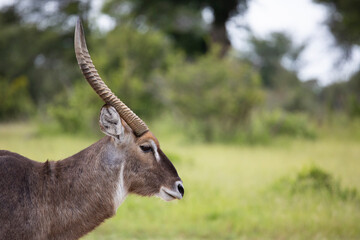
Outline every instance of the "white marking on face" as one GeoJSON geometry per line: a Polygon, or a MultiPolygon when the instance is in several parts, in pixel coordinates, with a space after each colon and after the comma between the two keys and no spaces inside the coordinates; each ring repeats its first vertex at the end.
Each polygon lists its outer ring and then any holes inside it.
{"type": "Polygon", "coordinates": [[[124,180],[124,161],[121,165],[120,173],[119,176],[118,183],[114,198],[115,210],[115,212],[122,203],[125,199],[127,195],[127,190],[125,189],[124,180]]]}
{"type": "Polygon", "coordinates": [[[155,157],[158,162],[160,161],[160,158],[157,147],[154,141],[152,140],[150,140],[150,143],[153,149],[155,157]]]}

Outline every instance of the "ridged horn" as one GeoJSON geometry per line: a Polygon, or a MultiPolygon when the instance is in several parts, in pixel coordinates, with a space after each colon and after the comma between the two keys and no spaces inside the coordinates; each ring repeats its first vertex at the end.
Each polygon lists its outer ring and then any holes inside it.
{"type": "Polygon", "coordinates": [[[146,124],[128,107],[110,90],[100,77],[97,71],[94,66],[89,53],[87,47],[84,35],[84,31],[82,26],[81,19],[79,18],[76,25],[75,32],[74,43],[76,56],[78,64],[84,76],[88,82],[95,91],[105,103],[112,105],[116,109],[120,116],[131,128],[137,136],[140,136],[149,130],[146,124]]]}

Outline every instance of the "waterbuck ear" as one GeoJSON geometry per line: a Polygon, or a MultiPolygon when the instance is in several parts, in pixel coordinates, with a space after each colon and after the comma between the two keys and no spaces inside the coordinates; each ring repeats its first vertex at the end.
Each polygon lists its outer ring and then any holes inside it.
{"type": "Polygon", "coordinates": [[[115,109],[115,108],[109,105],[104,105],[101,109],[100,117],[99,122],[101,131],[105,133],[105,134],[115,138],[117,140],[125,139],[124,138],[124,127],[122,123],[121,119],[118,113],[115,109]]]}

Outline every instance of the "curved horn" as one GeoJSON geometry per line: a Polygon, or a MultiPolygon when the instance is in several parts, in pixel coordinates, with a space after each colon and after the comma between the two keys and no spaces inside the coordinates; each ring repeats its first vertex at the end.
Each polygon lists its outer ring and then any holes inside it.
{"type": "Polygon", "coordinates": [[[100,97],[103,100],[107,103],[113,106],[124,120],[131,128],[137,136],[140,136],[149,130],[146,124],[129,108],[110,90],[100,77],[92,62],[91,58],[89,54],[85,40],[84,33],[82,25],[80,18],[79,18],[76,25],[75,32],[74,42],[77,61],[82,72],[88,82],[95,91],[100,97]]]}

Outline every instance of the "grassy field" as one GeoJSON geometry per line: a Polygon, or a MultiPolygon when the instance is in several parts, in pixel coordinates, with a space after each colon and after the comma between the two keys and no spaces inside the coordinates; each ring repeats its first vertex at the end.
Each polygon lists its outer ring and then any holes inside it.
{"type": "MultiPolygon", "coordinates": [[[[237,146],[190,144],[163,136],[158,136],[163,149],[172,159],[184,182],[185,190],[185,199],[168,203],[156,198],[143,198],[130,195],[119,209],[117,215],[103,224],[83,239],[256,239],[360,239],[360,143],[357,138],[349,138],[340,134],[333,137],[321,137],[316,140],[279,140],[269,146],[237,146]],[[351,188],[357,189],[357,196],[349,198],[338,196],[337,192],[329,192],[320,187],[304,191],[292,192],[285,189],[292,189],[293,181],[280,181],[285,178],[294,180],[301,169],[314,165],[328,173],[341,183],[341,191],[351,188]]],[[[94,142],[97,139],[62,135],[53,137],[36,135],[35,127],[27,124],[0,124],[0,148],[17,152],[35,160],[60,159],[73,154],[94,142]]]]}

